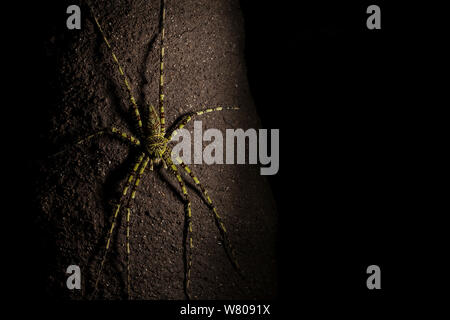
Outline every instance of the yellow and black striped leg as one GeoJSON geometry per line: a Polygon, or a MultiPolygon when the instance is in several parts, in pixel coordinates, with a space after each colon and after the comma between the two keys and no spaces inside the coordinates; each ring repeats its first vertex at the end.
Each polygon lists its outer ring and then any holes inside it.
{"type": "Polygon", "coordinates": [[[71,148],[77,145],[81,145],[92,140],[94,138],[99,137],[105,134],[110,134],[115,137],[132,145],[133,146],[137,146],[141,145],[139,139],[135,138],[135,137],[120,130],[114,127],[111,127],[104,129],[92,134],[81,140],[72,145],[71,145],[56,153],[51,156],[52,157],[59,155],[65,152],[71,148]]]}
{"type": "Polygon", "coordinates": [[[139,146],[140,144],[140,140],[135,137],[120,130],[114,127],[110,127],[97,132],[81,140],[76,143],[78,145],[83,144],[91,140],[96,137],[98,137],[105,134],[110,134],[115,137],[121,140],[129,143],[134,146],[139,146]]]}
{"type": "Polygon", "coordinates": [[[184,128],[184,126],[196,116],[199,116],[208,113],[217,111],[230,110],[239,110],[239,107],[217,107],[213,108],[207,108],[200,111],[192,112],[190,112],[181,118],[177,125],[176,125],[174,129],[167,133],[168,138],[166,138],[170,141],[177,134],[177,130],[184,128]]]}
{"type": "Polygon", "coordinates": [[[108,250],[109,250],[112,234],[114,230],[117,218],[121,208],[123,199],[125,198],[128,192],[130,186],[134,179],[134,177],[144,158],[145,154],[143,152],[137,160],[134,165],[132,171],[129,175],[128,179],[123,189],[121,198],[120,202],[116,206],[111,225],[108,233],[107,240],[101,263],[97,273],[93,295],[94,299],[97,292],[99,282],[103,269],[105,263],[108,250]]]}
{"type": "Polygon", "coordinates": [[[154,169],[154,163],[152,159],[150,159],[150,162],[149,167],[150,171],[153,171],[154,169]]]}
{"type": "Polygon", "coordinates": [[[142,137],[143,133],[143,127],[141,118],[138,106],[134,97],[127,77],[122,66],[120,65],[119,61],[112,48],[109,41],[106,36],[95,14],[90,7],[92,15],[105,43],[110,51],[113,59],[117,66],[120,74],[127,90],[132,104],[134,118],[135,118],[137,128],[140,136],[142,137]]]}
{"type": "Polygon", "coordinates": [[[140,146],[140,140],[135,137],[131,135],[121,131],[118,129],[114,127],[113,126],[110,130],[112,134],[113,135],[124,141],[129,142],[131,145],[140,146]]]}
{"type": "Polygon", "coordinates": [[[161,132],[164,137],[165,131],[165,121],[164,100],[164,91],[163,93],[164,85],[164,77],[163,73],[164,69],[164,61],[165,49],[164,45],[165,31],[165,17],[166,15],[165,0],[163,0],[162,3],[162,21],[161,38],[160,61],[160,72],[159,95],[160,118],[161,128],[161,132]]]}
{"type": "Polygon", "coordinates": [[[184,240],[185,254],[185,280],[184,287],[186,296],[188,300],[191,300],[192,298],[190,286],[191,279],[192,259],[193,240],[192,239],[191,203],[189,199],[186,187],[182,178],[179,173],[177,168],[170,158],[170,156],[166,153],[163,160],[166,163],[168,171],[175,175],[179,183],[182,190],[183,196],[185,199],[185,236],[184,240]]]}
{"type": "Polygon", "coordinates": [[[129,301],[131,299],[130,280],[130,213],[131,209],[128,207],[125,209],[127,210],[126,223],[127,224],[126,228],[126,242],[127,260],[127,297],[129,301]]]}
{"type": "Polygon", "coordinates": [[[131,191],[131,196],[128,201],[126,209],[127,213],[126,220],[126,241],[127,263],[127,295],[128,299],[131,299],[131,288],[130,265],[130,219],[131,211],[130,207],[131,203],[135,198],[137,189],[140,183],[142,177],[149,162],[149,157],[147,156],[143,162],[140,168],[136,178],[135,182],[131,191]]]}
{"type": "Polygon", "coordinates": [[[222,236],[224,243],[224,247],[231,262],[241,276],[243,276],[243,274],[236,257],[235,251],[228,237],[226,228],[217,210],[214,206],[212,201],[207,191],[200,182],[193,172],[181,159],[182,158],[177,157],[176,160],[180,165],[190,176],[195,183],[201,190],[206,201],[210,209],[212,210],[216,224],[222,236]]]}

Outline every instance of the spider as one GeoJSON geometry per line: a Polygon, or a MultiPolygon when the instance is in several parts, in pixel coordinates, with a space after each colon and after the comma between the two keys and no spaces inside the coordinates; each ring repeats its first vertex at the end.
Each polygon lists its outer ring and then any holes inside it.
{"type": "Polygon", "coordinates": [[[176,178],[181,189],[185,205],[185,216],[184,259],[184,293],[187,299],[192,299],[191,290],[192,250],[193,246],[191,214],[191,204],[184,181],[178,169],[180,167],[187,173],[201,191],[205,201],[212,213],[223,240],[223,246],[230,261],[238,273],[242,275],[236,256],[235,251],[228,238],[226,228],[207,191],[193,172],[178,156],[175,162],[172,158],[172,149],[169,144],[179,129],[183,128],[193,117],[202,115],[211,112],[227,110],[238,110],[238,107],[220,107],[208,108],[198,111],[185,114],[170,129],[166,130],[164,103],[164,62],[165,50],[164,46],[166,11],[166,0],[162,0],[160,5],[161,9],[160,26],[160,37],[159,100],[159,115],[153,105],[149,103],[147,117],[141,117],[141,111],[134,97],[127,77],[93,9],[88,5],[96,26],[100,33],[110,53],[129,96],[133,118],[138,133],[137,137],[122,131],[113,126],[99,131],[77,142],[78,146],[98,136],[107,134],[122,140],[139,151],[139,155],[133,164],[122,192],[121,199],[115,206],[111,224],[107,235],[107,239],[100,265],[96,274],[94,290],[92,296],[96,296],[108,252],[110,248],[111,239],[116,226],[117,218],[121,212],[126,211],[126,230],[127,298],[131,299],[130,288],[130,225],[131,205],[134,199],[141,180],[148,169],[152,171],[156,165],[165,169],[176,178]]]}

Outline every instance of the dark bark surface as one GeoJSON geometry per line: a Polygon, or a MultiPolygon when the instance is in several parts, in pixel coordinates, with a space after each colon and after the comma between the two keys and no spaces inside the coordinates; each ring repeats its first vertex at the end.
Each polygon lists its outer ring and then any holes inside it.
{"type": "MultiPolygon", "coordinates": [[[[92,291],[96,272],[100,264],[114,209],[137,151],[121,142],[106,136],[87,144],[69,149],[59,156],[41,162],[37,181],[36,208],[37,221],[44,240],[46,295],[53,298],[86,299],[92,291]],[[73,292],[66,288],[66,267],[72,264],[80,265],[82,273],[82,290],[73,292]]],[[[213,218],[200,193],[187,176],[188,192],[192,202],[194,247],[193,251],[192,292],[195,299],[233,299],[274,298],[277,293],[275,246],[277,214],[270,187],[255,165],[204,165],[190,165],[200,180],[206,187],[223,219],[246,278],[242,278],[235,272],[221,244],[222,240],[213,218]]],[[[244,54],[243,20],[238,1],[167,1],[165,75],[165,98],[166,122],[170,125],[186,112],[202,109],[206,106],[240,106],[240,111],[227,111],[208,114],[198,119],[203,121],[203,129],[216,128],[224,133],[226,128],[260,128],[260,123],[248,87],[244,54]]],[[[135,135],[129,99],[117,68],[86,6],[82,6],[82,28],[79,32],[56,27],[46,40],[47,57],[55,60],[54,77],[50,77],[56,94],[48,116],[50,122],[46,137],[56,151],[93,132],[113,125],[135,135]]],[[[161,167],[152,172],[146,171],[131,210],[131,269],[132,297],[136,299],[184,299],[183,282],[184,275],[183,252],[184,207],[177,180],[161,167]]],[[[128,77],[139,106],[158,103],[160,1],[115,1],[95,4],[94,9],[128,77]]],[[[99,298],[114,299],[124,298],[126,291],[125,217],[121,213],[99,287],[99,298]]],[[[194,131],[191,121],[186,129],[194,131]]]]}

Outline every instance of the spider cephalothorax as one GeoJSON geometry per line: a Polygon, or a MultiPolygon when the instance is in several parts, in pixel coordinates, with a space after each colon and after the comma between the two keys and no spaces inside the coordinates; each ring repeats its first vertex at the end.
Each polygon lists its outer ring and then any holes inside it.
{"type": "Polygon", "coordinates": [[[167,149],[167,145],[169,141],[160,134],[159,134],[148,137],[145,144],[145,148],[148,154],[151,158],[152,160],[156,161],[161,158],[162,158],[167,149]]]}
{"type": "Polygon", "coordinates": [[[126,217],[127,288],[128,298],[131,296],[130,292],[130,224],[131,206],[136,195],[140,180],[146,172],[147,168],[153,169],[153,165],[162,162],[170,174],[176,177],[181,189],[185,203],[185,217],[184,260],[185,266],[184,289],[187,298],[191,298],[190,291],[193,241],[192,237],[191,206],[186,187],[183,179],[178,170],[178,164],[187,174],[201,191],[205,201],[213,214],[217,226],[222,236],[225,250],[232,264],[239,270],[239,266],[235,257],[234,250],[228,239],[225,226],[219,214],[206,190],[188,166],[178,157],[175,163],[171,156],[171,149],[169,144],[176,131],[182,128],[195,116],[199,116],[209,112],[239,109],[235,107],[216,107],[188,113],[181,118],[179,122],[166,132],[163,89],[164,83],[163,71],[164,67],[164,46],[165,0],[162,0],[162,15],[160,33],[161,37],[160,62],[159,101],[158,100],[159,114],[151,104],[146,111],[148,116],[141,120],[141,110],[138,106],[131,90],[130,83],[101,26],[93,11],[92,16],[99,30],[117,68],[130,98],[132,112],[137,131],[137,138],[114,127],[102,130],[78,142],[80,144],[100,135],[109,134],[126,142],[138,150],[138,157],[133,165],[128,178],[122,192],[122,196],[115,208],[108,234],[105,248],[95,281],[94,292],[95,297],[106,258],[119,213],[126,211],[126,217]]]}
{"type": "Polygon", "coordinates": [[[159,163],[163,155],[166,151],[169,140],[165,138],[165,130],[161,131],[161,120],[159,116],[151,104],[149,107],[149,112],[147,122],[147,133],[144,142],[144,148],[146,152],[150,157],[151,161],[156,164],[159,163]]]}

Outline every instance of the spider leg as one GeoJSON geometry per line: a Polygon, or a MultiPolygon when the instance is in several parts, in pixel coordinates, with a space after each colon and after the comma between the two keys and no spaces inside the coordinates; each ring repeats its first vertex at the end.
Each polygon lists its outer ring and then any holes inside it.
{"type": "Polygon", "coordinates": [[[110,245],[111,237],[115,227],[117,217],[119,213],[124,199],[128,192],[130,186],[138,169],[142,162],[146,154],[142,153],[137,160],[134,165],[132,171],[129,175],[129,177],[124,187],[122,192],[122,196],[120,202],[116,206],[114,213],[112,222],[109,230],[106,244],[101,263],[97,273],[93,295],[95,297],[96,293],[98,289],[98,285],[104,265],[106,258],[110,245]]]}
{"type": "Polygon", "coordinates": [[[134,113],[134,117],[136,122],[138,131],[141,137],[143,134],[143,127],[141,118],[138,106],[134,97],[127,77],[122,66],[120,65],[119,61],[112,48],[109,41],[106,36],[94,12],[92,8],[90,8],[92,15],[105,43],[110,51],[113,59],[117,66],[123,81],[128,92],[134,113]]]}
{"type": "Polygon", "coordinates": [[[126,241],[127,259],[127,298],[129,299],[131,298],[130,287],[130,238],[130,214],[131,210],[129,206],[125,209],[127,210],[126,223],[127,223],[126,228],[126,241]]]}
{"type": "Polygon", "coordinates": [[[114,127],[110,127],[97,132],[75,143],[79,145],[89,141],[94,138],[104,134],[110,134],[115,137],[123,141],[130,143],[131,145],[138,146],[140,145],[140,140],[135,137],[114,127]]]}
{"type": "Polygon", "coordinates": [[[230,110],[239,110],[239,107],[217,107],[213,108],[209,108],[198,111],[188,113],[180,119],[174,129],[171,129],[168,133],[167,131],[168,140],[171,141],[173,137],[177,134],[177,130],[182,129],[188,122],[192,120],[194,116],[199,116],[208,113],[217,111],[230,110]]]}
{"type": "Polygon", "coordinates": [[[149,167],[150,171],[153,171],[154,169],[154,164],[153,159],[150,159],[150,163],[149,167]]]}
{"type": "Polygon", "coordinates": [[[130,206],[131,202],[135,199],[136,191],[139,185],[141,179],[149,162],[150,159],[147,155],[137,175],[135,182],[131,191],[131,196],[128,201],[126,208],[127,213],[126,222],[127,222],[126,229],[126,240],[127,262],[127,294],[129,300],[131,296],[130,290],[131,286],[130,285],[130,232],[130,215],[131,211],[130,206]]]}
{"type": "Polygon", "coordinates": [[[183,195],[185,199],[185,237],[184,242],[185,252],[185,280],[184,287],[186,296],[188,300],[191,300],[190,285],[191,278],[192,258],[192,250],[193,246],[192,233],[191,210],[191,204],[190,200],[188,196],[187,189],[183,180],[176,166],[172,161],[169,154],[167,152],[163,154],[163,160],[167,167],[167,170],[174,175],[177,179],[180,185],[183,195]]]}
{"type": "Polygon", "coordinates": [[[63,153],[67,151],[71,148],[78,145],[81,145],[92,140],[92,139],[100,136],[105,134],[109,134],[119,139],[128,143],[133,146],[139,146],[140,144],[140,140],[133,136],[118,129],[114,127],[109,127],[92,134],[81,140],[72,145],[70,145],[62,150],[50,156],[50,157],[54,157],[63,153]]]}
{"type": "Polygon", "coordinates": [[[202,191],[203,195],[207,202],[208,206],[214,214],[214,218],[217,226],[220,232],[224,242],[224,248],[226,252],[229,259],[240,275],[242,276],[243,274],[236,257],[235,251],[228,237],[226,228],[223,222],[221,217],[218,213],[217,209],[215,208],[211,199],[207,191],[200,182],[199,180],[193,172],[181,159],[182,158],[177,157],[176,160],[180,165],[190,176],[195,183],[200,189],[202,191]]]}
{"type": "Polygon", "coordinates": [[[160,61],[160,71],[159,94],[159,100],[160,114],[161,132],[164,136],[165,132],[165,113],[163,104],[164,100],[164,95],[163,91],[164,87],[164,77],[163,73],[164,67],[164,61],[165,49],[164,45],[165,31],[165,17],[166,15],[165,0],[163,0],[162,3],[162,17],[161,38],[160,61]]]}

